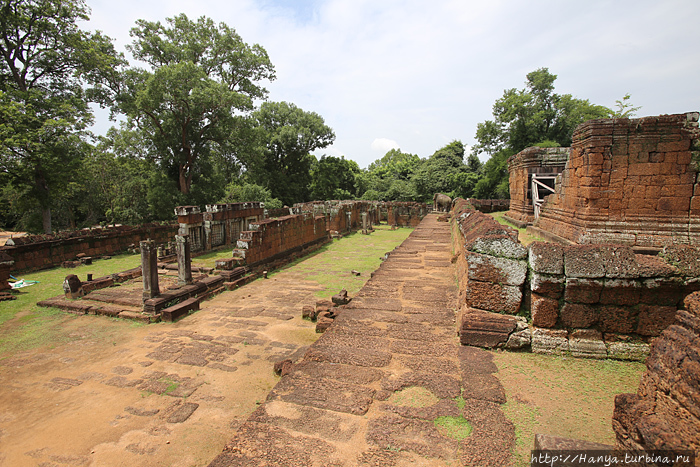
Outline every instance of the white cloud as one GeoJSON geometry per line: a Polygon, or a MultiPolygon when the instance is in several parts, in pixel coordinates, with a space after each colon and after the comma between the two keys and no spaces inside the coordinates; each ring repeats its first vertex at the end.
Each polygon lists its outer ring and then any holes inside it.
{"type": "Polygon", "coordinates": [[[526,73],[545,66],[558,76],[555,90],[610,107],[629,91],[634,105],[642,107],[640,116],[700,110],[700,81],[691,78],[700,74],[700,50],[686,32],[693,31],[700,12],[698,0],[617,0],[591,0],[585,4],[547,0],[533,2],[465,0],[302,0],[303,11],[292,13],[289,6],[299,4],[282,0],[134,1],[87,0],[94,13],[88,27],[118,38],[117,48],[130,42],[128,32],[138,17],[153,21],[184,12],[193,19],[205,14],[236,29],[246,42],[263,45],[277,70],[277,80],[267,86],[271,100],[293,102],[304,110],[318,112],[336,132],[336,142],[323,153],[341,154],[365,167],[401,141],[401,150],[427,157],[454,138],[472,146],[477,123],[490,118],[493,104],[507,88],[523,88],[526,73]],[[395,139],[377,138],[368,146],[374,135],[390,135],[395,139]]]}
{"type": "Polygon", "coordinates": [[[371,144],[371,149],[377,154],[379,154],[379,158],[384,156],[389,150],[394,149],[399,149],[400,147],[396,141],[390,139],[384,138],[375,138],[371,144]]]}

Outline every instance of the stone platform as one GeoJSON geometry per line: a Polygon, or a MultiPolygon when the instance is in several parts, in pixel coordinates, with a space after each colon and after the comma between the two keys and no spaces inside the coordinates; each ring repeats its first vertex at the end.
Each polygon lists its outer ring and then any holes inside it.
{"type": "Polygon", "coordinates": [[[497,369],[487,351],[459,345],[455,320],[458,291],[451,256],[450,223],[438,222],[435,214],[426,217],[404,243],[393,252],[324,334],[274,387],[263,404],[239,427],[221,454],[210,463],[210,467],[237,466],[403,466],[443,466],[452,465],[499,466],[508,464],[515,437],[513,425],[505,417],[499,405],[506,401],[504,389],[494,375],[497,369]]]}

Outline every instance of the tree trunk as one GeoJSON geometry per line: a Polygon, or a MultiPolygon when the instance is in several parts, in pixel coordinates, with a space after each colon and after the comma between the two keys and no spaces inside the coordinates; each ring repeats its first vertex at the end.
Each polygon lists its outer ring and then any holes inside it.
{"type": "Polygon", "coordinates": [[[189,194],[190,191],[191,177],[187,175],[187,167],[183,165],[179,165],[179,189],[181,193],[185,194],[189,194]]]}
{"type": "Polygon", "coordinates": [[[42,222],[45,235],[46,234],[51,234],[52,232],[52,226],[51,211],[50,207],[42,207],[42,222]]]}

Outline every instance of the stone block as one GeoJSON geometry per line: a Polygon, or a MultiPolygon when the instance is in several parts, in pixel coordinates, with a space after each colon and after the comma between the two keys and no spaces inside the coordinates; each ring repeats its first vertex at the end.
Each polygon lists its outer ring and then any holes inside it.
{"type": "Polygon", "coordinates": [[[515,314],[519,311],[522,298],[522,291],[520,287],[512,286],[469,280],[466,287],[466,296],[467,304],[471,307],[489,311],[502,312],[511,314],[515,314]]]}
{"type": "Polygon", "coordinates": [[[607,251],[596,245],[577,245],[564,248],[564,264],[565,274],[570,278],[601,278],[605,277],[605,262],[607,259],[607,251]]]}
{"type": "Polygon", "coordinates": [[[639,302],[643,304],[654,305],[671,306],[678,307],[684,295],[684,287],[681,278],[665,278],[653,278],[644,280],[641,285],[639,302]]]}
{"type": "Polygon", "coordinates": [[[603,359],[607,358],[607,349],[602,337],[602,333],[594,329],[578,329],[571,332],[569,338],[569,350],[574,357],[592,358],[603,359]]]}
{"type": "Polygon", "coordinates": [[[303,319],[307,319],[313,321],[315,321],[317,317],[316,311],[314,306],[306,305],[302,307],[302,317],[303,319]]]}
{"type": "Polygon", "coordinates": [[[480,253],[492,256],[521,260],[526,259],[528,253],[526,248],[518,242],[506,235],[487,235],[476,239],[468,245],[468,249],[473,252],[480,253]]]}
{"type": "Polygon", "coordinates": [[[594,306],[585,304],[565,303],[560,312],[562,324],[568,328],[588,328],[594,325],[598,322],[598,312],[594,306]]]}
{"type": "Polygon", "coordinates": [[[660,335],[662,331],[672,324],[673,324],[678,310],[675,306],[643,305],[639,305],[638,323],[636,333],[645,336],[656,336],[660,335]]]}
{"type": "Polygon", "coordinates": [[[564,274],[564,263],[563,248],[561,245],[543,242],[533,242],[528,248],[528,259],[530,267],[535,273],[548,274],[564,274]]]}
{"type": "Polygon", "coordinates": [[[612,279],[606,281],[600,296],[600,303],[603,304],[630,306],[638,305],[641,292],[641,286],[639,282],[625,279],[612,279]]]}
{"type": "Polygon", "coordinates": [[[527,262],[476,253],[467,252],[466,257],[468,265],[468,278],[484,282],[489,282],[517,286],[521,286],[525,280],[527,272],[527,262]]]}
{"type": "Polygon", "coordinates": [[[533,293],[531,299],[531,304],[532,322],[534,326],[542,328],[552,328],[556,325],[559,315],[559,304],[558,300],[538,295],[533,293]]]}
{"type": "Polygon", "coordinates": [[[645,361],[649,354],[649,344],[644,343],[620,342],[616,341],[617,342],[606,342],[608,358],[621,360],[640,361],[645,361]]]}
{"type": "Polygon", "coordinates": [[[664,259],[679,269],[683,275],[693,277],[700,277],[700,250],[699,248],[686,245],[671,245],[664,248],[661,254],[664,259]]]}
{"type": "Polygon", "coordinates": [[[533,272],[530,278],[530,283],[531,291],[540,295],[546,296],[554,299],[558,299],[562,296],[566,279],[564,275],[551,275],[533,272]]]}
{"type": "Polygon", "coordinates": [[[568,334],[566,330],[556,330],[550,329],[534,328],[532,332],[532,349],[533,353],[553,355],[561,355],[569,351],[568,340],[568,334]]]}
{"type": "Polygon", "coordinates": [[[599,303],[601,294],[604,286],[604,281],[580,278],[567,278],[566,281],[565,292],[564,296],[567,303],[576,303],[595,304],[599,303]]]}
{"type": "Polygon", "coordinates": [[[490,313],[480,310],[469,308],[462,314],[459,334],[461,344],[487,348],[496,348],[504,346],[509,338],[510,334],[514,332],[518,326],[518,321],[515,317],[494,313],[490,313]]]}
{"type": "Polygon", "coordinates": [[[77,275],[71,274],[65,277],[63,284],[63,288],[66,298],[72,299],[76,299],[84,296],[84,292],[82,287],[82,283],[77,275]]]}
{"type": "Polygon", "coordinates": [[[600,329],[604,332],[608,332],[628,334],[634,332],[637,327],[637,316],[638,310],[635,308],[623,306],[606,305],[599,308],[599,323],[600,329]]]}

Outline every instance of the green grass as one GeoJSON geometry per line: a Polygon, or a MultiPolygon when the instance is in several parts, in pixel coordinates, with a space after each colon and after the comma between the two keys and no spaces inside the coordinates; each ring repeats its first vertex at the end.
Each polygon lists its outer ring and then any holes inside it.
{"type": "Polygon", "coordinates": [[[20,351],[47,345],[52,346],[71,340],[61,329],[62,325],[77,318],[56,309],[39,307],[35,303],[49,298],[63,294],[62,284],[67,275],[76,274],[82,280],[86,280],[87,274],[92,273],[95,278],[140,266],[140,255],[125,254],[116,256],[109,260],[97,260],[91,265],[85,265],[70,269],[59,268],[27,273],[12,273],[16,278],[36,281],[40,283],[14,291],[17,300],[0,302],[0,358],[5,358],[7,353],[20,351]]]}
{"type": "Polygon", "coordinates": [[[472,427],[466,418],[460,416],[456,417],[452,416],[442,416],[434,419],[434,424],[440,433],[453,439],[460,440],[466,439],[472,433],[472,427]]]}
{"type": "Polygon", "coordinates": [[[392,231],[388,225],[375,226],[375,231],[369,235],[363,235],[359,232],[353,233],[322,247],[312,254],[287,265],[284,270],[294,266],[294,272],[300,274],[304,279],[318,282],[324,289],[314,294],[320,298],[328,298],[345,288],[351,296],[357,293],[368,279],[371,273],[379,267],[385,253],[389,252],[404,241],[414,229],[402,228],[392,231]],[[352,270],[360,271],[361,275],[355,276],[351,274],[352,270]]]}
{"type": "Polygon", "coordinates": [[[547,241],[539,236],[534,236],[526,232],[526,228],[519,228],[507,221],[504,217],[506,211],[501,212],[497,212],[489,213],[488,215],[492,216],[495,220],[503,225],[513,228],[518,231],[518,238],[521,244],[526,246],[535,241],[547,241]]]}

